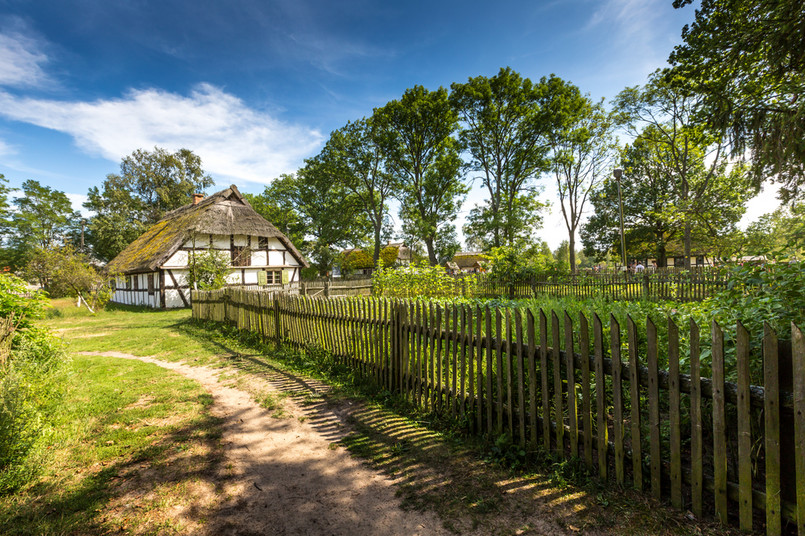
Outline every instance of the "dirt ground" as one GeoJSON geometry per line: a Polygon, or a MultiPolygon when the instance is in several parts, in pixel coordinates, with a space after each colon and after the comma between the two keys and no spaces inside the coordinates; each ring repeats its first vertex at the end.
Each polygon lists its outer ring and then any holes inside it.
{"type": "MultiPolygon", "coordinates": [[[[289,383],[300,383],[296,388],[314,395],[327,387],[294,378],[267,381],[249,378],[262,384],[244,390],[228,369],[212,369],[113,352],[85,352],[84,355],[98,355],[139,360],[160,366],[197,381],[213,396],[212,414],[223,421],[224,459],[217,470],[204,475],[203,489],[218,498],[200,496],[200,508],[177,507],[173,513],[192,534],[248,536],[257,535],[342,535],[357,536],[380,535],[432,535],[455,534],[456,530],[449,531],[433,511],[402,510],[397,491],[400,482],[356,459],[338,442],[349,434],[349,407],[333,407],[324,403],[300,404],[288,395],[289,383]],[[280,410],[266,410],[254,400],[254,390],[278,394],[282,404],[280,410]],[[199,509],[203,510],[203,524],[188,519],[199,509]]],[[[578,534],[579,528],[562,526],[536,509],[528,513],[527,529],[512,534],[578,534]]],[[[119,499],[121,509],[138,491],[132,488],[119,499]]],[[[488,534],[489,527],[459,531],[463,534],[488,534]]],[[[197,485],[194,495],[199,497],[197,485]]]]}

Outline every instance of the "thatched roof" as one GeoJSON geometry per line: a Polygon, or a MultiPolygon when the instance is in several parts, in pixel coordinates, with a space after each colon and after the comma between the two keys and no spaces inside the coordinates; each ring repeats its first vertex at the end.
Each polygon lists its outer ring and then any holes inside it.
{"type": "Polygon", "coordinates": [[[461,268],[469,268],[475,266],[476,263],[481,263],[487,260],[484,253],[478,252],[457,252],[454,256],[451,261],[461,268]]]}
{"type": "Polygon", "coordinates": [[[256,212],[238,190],[236,186],[233,185],[226,189],[206,197],[196,204],[189,204],[169,212],[158,222],[133,242],[108,264],[108,270],[122,274],[155,271],[189,239],[195,234],[200,235],[242,235],[262,237],[277,238],[297,260],[301,266],[308,266],[302,255],[284,234],[256,212]]]}

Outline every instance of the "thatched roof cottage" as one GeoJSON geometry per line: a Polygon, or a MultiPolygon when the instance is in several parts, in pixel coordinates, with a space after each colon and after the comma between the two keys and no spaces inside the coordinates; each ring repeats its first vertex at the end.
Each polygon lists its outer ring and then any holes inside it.
{"type": "Polygon", "coordinates": [[[227,279],[229,285],[268,285],[300,281],[301,268],[308,266],[302,255],[283,233],[257,213],[240,193],[235,185],[207,197],[197,193],[192,203],[169,212],[158,222],[133,242],[108,264],[109,272],[118,274],[113,302],[163,308],[189,307],[190,293],[187,278],[194,254],[211,250],[225,253],[232,260],[232,269],[227,279]]]}

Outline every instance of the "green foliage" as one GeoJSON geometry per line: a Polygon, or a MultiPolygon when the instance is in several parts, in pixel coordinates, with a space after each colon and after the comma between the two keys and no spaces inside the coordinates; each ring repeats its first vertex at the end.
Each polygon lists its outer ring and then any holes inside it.
{"type": "Polygon", "coordinates": [[[359,210],[370,225],[373,242],[372,259],[376,261],[382,248],[384,235],[389,235],[388,222],[389,216],[387,202],[390,197],[399,193],[399,183],[396,177],[386,170],[386,158],[380,145],[383,134],[373,120],[363,119],[350,123],[332,133],[320,155],[334,169],[348,191],[354,198],[359,210]]]}
{"type": "MultiPolygon", "coordinates": [[[[413,263],[409,266],[394,268],[385,268],[381,267],[374,272],[372,278],[375,295],[392,298],[449,297],[456,297],[458,287],[456,280],[448,274],[443,266],[430,264],[424,260],[419,263],[413,263]]],[[[475,284],[475,279],[468,279],[467,284],[471,285],[475,284]]]]}
{"type": "Polygon", "coordinates": [[[224,253],[211,250],[200,253],[194,253],[191,258],[188,276],[188,283],[191,288],[197,287],[200,290],[213,290],[222,288],[226,283],[225,278],[231,269],[229,256],[224,253]]]}
{"type": "Polygon", "coordinates": [[[26,265],[35,250],[56,248],[66,243],[75,227],[80,221],[80,214],[73,211],[70,201],[64,193],[41,185],[38,181],[28,180],[22,184],[22,196],[16,198],[13,202],[16,208],[8,224],[8,264],[14,272],[26,265]]]}
{"type": "Polygon", "coordinates": [[[296,177],[291,174],[283,174],[279,178],[275,178],[269,186],[265,187],[264,191],[258,195],[245,193],[244,197],[248,200],[252,208],[286,235],[292,243],[298,246],[303,244],[308,230],[299,213],[294,206],[294,198],[293,194],[296,177]]]}
{"type": "Polygon", "coordinates": [[[430,263],[435,265],[438,261],[436,247],[437,238],[454,219],[469,188],[462,180],[459,173],[462,166],[458,143],[453,134],[458,126],[458,118],[449,101],[447,91],[443,88],[431,92],[420,85],[405,91],[400,100],[394,100],[374,111],[372,122],[381,132],[379,143],[386,157],[389,171],[399,180],[401,185],[398,197],[401,205],[400,210],[404,233],[424,242],[430,263]]]}
{"type": "Polygon", "coordinates": [[[550,250],[544,241],[536,245],[527,248],[514,246],[509,246],[498,248],[494,248],[486,255],[489,265],[488,276],[495,280],[504,282],[536,278],[555,275],[559,271],[556,262],[550,250]]]}
{"type": "Polygon", "coordinates": [[[32,327],[19,332],[10,359],[0,366],[0,494],[7,493],[25,484],[40,469],[31,456],[38,443],[46,437],[48,427],[58,413],[64,390],[68,361],[61,341],[45,329],[32,327]]]}
{"type": "Polygon", "coordinates": [[[47,250],[38,249],[33,252],[29,261],[25,268],[25,273],[45,282],[45,288],[49,295],[54,298],[67,296],[76,297],[80,295],[92,308],[103,307],[107,304],[113,295],[114,291],[108,280],[115,275],[103,273],[90,264],[87,257],[79,253],[70,244],[62,247],[47,250]]]}
{"type": "Polygon", "coordinates": [[[30,292],[24,280],[10,273],[0,273],[0,318],[8,318],[13,316],[16,322],[20,322],[19,327],[24,328],[30,326],[33,320],[43,318],[46,309],[50,304],[44,292],[40,291],[30,292]]]}
{"type": "Polygon", "coordinates": [[[480,174],[482,184],[488,193],[488,198],[470,212],[464,231],[473,247],[484,250],[533,239],[533,231],[541,226],[542,220],[540,213],[545,206],[536,199],[538,191],[534,184],[540,175],[549,169],[547,155],[549,134],[563,122],[563,117],[569,108],[552,106],[554,100],[558,98],[556,77],[544,78],[536,84],[507,67],[491,78],[482,76],[471,78],[464,84],[453,83],[450,101],[457,110],[464,126],[460,132],[460,139],[471,155],[470,168],[480,174]]]}
{"type": "Polygon", "coordinates": [[[213,185],[213,179],[203,171],[200,158],[187,148],[172,153],[156,146],[153,151],[137,150],[122,160],[119,175],[111,174],[107,176],[101,189],[94,187],[88,191],[88,201],[83,205],[95,213],[89,224],[89,242],[98,257],[108,260],[113,258],[146,229],[158,221],[169,211],[190,203],[193,195],[213,185]]]}
{"type": "MultiPolygon", "coordinates": [[[[675,48],[669,59],[673,66],[672,75],[675,82],[702,96],[698,109],[701,122],[718,131],[726,131],[730,136],[733,153],[740,156],[751,154],[754,162],[754,177],[758,182],[769,178],[782,183],[781,196],[786,201],[801,195],[805,166],[805,108],[802,97],[805,92],[805,49],[803,45],[802,0],[702,0],[695,12],[695,22],[684,27],[682,34],[684,43],[675,48]]],[[[693,0],[674,0],[674,7],[678,8],[690,4],[693,0]]]]}

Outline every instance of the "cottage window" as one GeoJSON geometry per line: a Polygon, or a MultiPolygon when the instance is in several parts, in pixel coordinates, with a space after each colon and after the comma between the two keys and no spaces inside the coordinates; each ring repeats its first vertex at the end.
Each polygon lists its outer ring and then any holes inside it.
{"type": "Polygon", "coordinates": [[[132,288],[133,282],[132,284],[133,278],[133,276],[129,276],[125,278],[126,282],[126,289],[129,290],[132,288]]]}
{"type": "Polygon", "coordinates": [[[243,246],[232,246],[232,266],[251,266],[251,251],[249,247],[243,246]]]}
{"type": "Polygon", "coordinates": [[[282,270],[272,270],[270,271],[266,271],[266,284],[282,284],[282,270]]]}
{"type": "Polygon", "coordinates": [[[262,237],[258,237],[258,245],[260,249],[267,249],[268,247],[268,237],[266,237],[260,236],[262,237]]]}
{"type": "Polygon", "coordinates": [[[155,293],[154,276],[152,273],[147,275],[147,286],[148,294],[150,295],[154,295],[155,293]]]}
{"type": "Polygon", "coordinates": [[[133,282],[133,289],[135,290],[139,290],[139,274],[137,275],[132,276],[133,282]]]}

